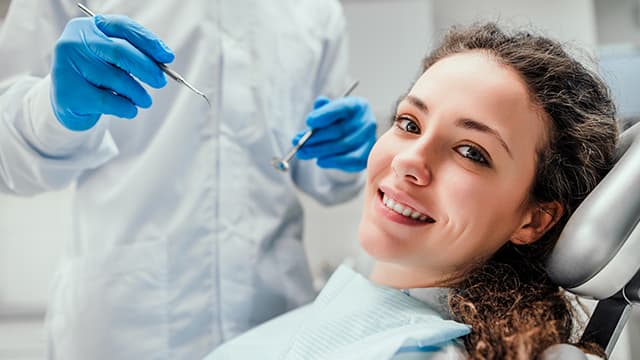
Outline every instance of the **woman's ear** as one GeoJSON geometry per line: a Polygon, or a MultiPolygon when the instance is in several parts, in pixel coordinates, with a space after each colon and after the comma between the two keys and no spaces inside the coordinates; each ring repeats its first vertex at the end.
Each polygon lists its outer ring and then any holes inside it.
{"type": "Polygon", "coordinates": [[[510,239],[511,242],[517,245],[523,245],[530,244],[536,241],[546,233],[551,228],[557,223],[564,213],[564,208],[558,201],[551,202],[540,204],[534,204],[531,209],[528,210],[523,219],[523,223],[512,235],[510,239]]]}

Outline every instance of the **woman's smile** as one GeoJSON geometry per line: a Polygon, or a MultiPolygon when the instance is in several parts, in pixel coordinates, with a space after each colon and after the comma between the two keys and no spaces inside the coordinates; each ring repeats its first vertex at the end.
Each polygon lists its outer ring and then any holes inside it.
{"type": "Polygon", "coordinates": [[[380,215],[389,220],[403,225],[416,226],[425,226],[435,223],[434,219],[426,213],[402,201],[403,197],[398,195],[399,193],[390,191],[386,192],[379,188],[378,193],[378,200],[376,210],[380,215]]]}

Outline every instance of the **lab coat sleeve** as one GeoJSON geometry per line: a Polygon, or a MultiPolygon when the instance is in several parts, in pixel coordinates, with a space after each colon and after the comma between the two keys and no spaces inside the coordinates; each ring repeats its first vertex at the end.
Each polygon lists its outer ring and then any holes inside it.
{"type": "MultiPolygon", "coordinates": [[[[328,18],[327,25],[322,28],[326,30],[323,58],[314,83],[315,96],[324,95],[332,98],[341,96],[351,82],[348,73],[348,40],[346,34],[346,23],[340,4],[336,1],[334,10],[328,18]]],[[[300,190],[324,205],[332,205],[344,202],[356,196],[364,183],[364,172],[356,173],[348,173],[340,170],[328,169],[323,169],[317,166],[314,160],[310,161],[301,161],[297,160],[292,170],[293,181],[300,190]]],[[[299,128],[304,128],[306,124],[302,123],[299,128]]]]}
{"type": "Polygon", "coordinates": [[[49,72],[53,47],[68,20],[77,12],[74,2],[65,2],[37,0],[12,1],[0,33],[0,58],[4,60],[0,70],[0,191],[20,195],[31,195],[36,193],[64,188],[70,184],[87,169],[96,168],[117,154],[117,147],[106,129],[108,121],[100,121],[97,126],[87,132],[72,132],[63,127],[57,120],[52,110],[49,97],[51,84],[49,72]]]}

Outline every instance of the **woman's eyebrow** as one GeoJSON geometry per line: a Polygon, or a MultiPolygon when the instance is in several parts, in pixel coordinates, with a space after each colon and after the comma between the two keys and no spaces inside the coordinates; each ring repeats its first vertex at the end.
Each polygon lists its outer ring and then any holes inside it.
{"type": "MultiPolygon", "coordinates": [[[[461,119],[456,121],[455,125],[466,129],[475,130],[480,132],[489,134],[495,137],[506,151],[511,158],[514,158],[508,146],[501,136],[498,131],[483,123],[475,120],[469,119],[461,119]]],[[[424,113],[428,113],[428,108],[426,104],[420,99],[412,95],[407,95],[404,100],[408,101],[420,111],[424,113]]]]}
{"type": "Polygon", "coordinates": [[[426,104],[423,101],[416,97],[412,95],[407,95],[404,100],[406,100],[416,107],[422,112],[426,114],[427,112],[428,114],[428,108],[426,104]]]}
{"type": "Polygon", "coordinates": [[[460,119],[456,121],[455,125],[466,129],[475,130],[480,132],[489,134],[496,138],[511,158],[514,158],[509,148],[506,143],[500,135],[499,132],[487,125],[478,121],[470,119],[460,119]]]}

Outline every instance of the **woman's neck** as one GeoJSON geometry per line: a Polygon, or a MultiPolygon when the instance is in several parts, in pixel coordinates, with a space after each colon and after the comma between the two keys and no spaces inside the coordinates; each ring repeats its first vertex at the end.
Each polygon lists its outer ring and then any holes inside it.
{"type": "Polygon", "coordinates": [[[453,283],[455,279],[451,275],[451,273],[444,273],[427,269],[420,269],[400,265],[392,263],[387,263],[380,261],[376,261],[369,276],[370,280],[378,284],[390,287],[401,289],[436,287],[447,287],[447,284],[453,283]]]}

